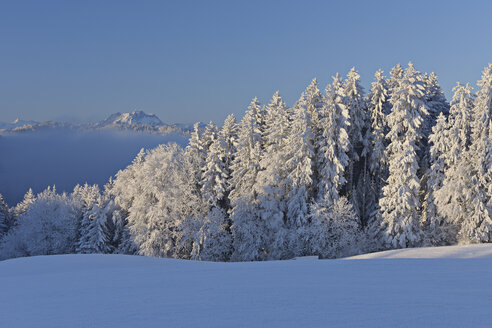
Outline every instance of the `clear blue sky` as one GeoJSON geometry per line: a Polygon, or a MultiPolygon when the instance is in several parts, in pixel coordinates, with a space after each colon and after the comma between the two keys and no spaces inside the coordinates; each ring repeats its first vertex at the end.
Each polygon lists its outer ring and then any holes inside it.
{"type": "Polygon", "coordinates": [[[11,121],[17,117],[38,120],[97,120],[117,111],[130,111],[137,108],[156,114],[165,122],[222,121],[229,112],[241,116],[253,96],[258,96],[263,103],[278,89],[291,106],[311,79],[316,76],[324,88],[336,71],[345,74],[354,64],[360,71],[365,86],[369,86],[378,67],[387,71],[397,63],[405,64],[411,59],[419,71],[436,71],[447,96],[457,80],[475,83],[483,67],[492,60],[492,1],[258,1],[43,1],[1,0],[0,5],[0,121],[11,121]]]}

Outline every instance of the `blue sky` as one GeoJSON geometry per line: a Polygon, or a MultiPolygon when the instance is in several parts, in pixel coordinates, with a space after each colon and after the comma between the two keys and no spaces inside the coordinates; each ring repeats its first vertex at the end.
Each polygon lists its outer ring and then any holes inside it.
{"type": "Polygon", "coordinates": [[[411,59],[419,71],[436,71],[448,98],[456,81],[476,83],[481,71],[492,59],[492,44],[491,1],[204,1],[17,1],[2,0],[0,6],[0,121],[10,121],[16,118],[43,120],[97,120],[117,111],[139,109],[156,114],[165,122],[222,121],[230,112],[241,116],[253,96],[258,96],[265,103],[278,88],[289,105],[293,103],[313,77],[318,77],[323,88],[337,71],[344,75],[354,64],[361,74],[364,86],[368,87],[376,70],[381,68],[387,71],[397,63],[405,64],[411,59]]]}

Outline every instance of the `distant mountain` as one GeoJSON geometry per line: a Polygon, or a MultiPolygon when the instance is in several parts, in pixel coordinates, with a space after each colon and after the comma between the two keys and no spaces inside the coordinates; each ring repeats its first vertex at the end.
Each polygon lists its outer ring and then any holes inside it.
{"type": "Polygon", "coordinates": [[[33,121],[29,121],[21,120],[18,118],[12,122],[9,123],[5,122],[0,122],[0,130],[9,130],[24,126],[25,125],[37,124],[40,122],[33,121]]]}
{"type": "Polygon", "coordinates": [[[100,127],[105,127],[114,125],[127,126],[137,125],[156,126],[162,126],[166,125],[154,114],[147,114],[142,111],[134,111],[130,113],[116,113],[111,115],[106,119],[95,124],[100,127]]]}
{"type": "MultiPolygon", "coordinates": [[[[96,123],[82,124],[65,123],[52,121],[41,122],[17,120],[11,123],[6,123],[0,122],[0,133],[15,133],[32,132],[52,130],[106,130],[129,131],[134,131],[152,134],[164,135],[173,134],[181,134],[188,135],[193,129],[193,124],[167,124],[163,122],[154,114],[148,114],[142,111],[134,111],[130,113],[122,113],[118,112],[111,115],[105,119],[96,123]]],[[[200,123],[200,128],[203,128],[204,124],[200,123]]]]}

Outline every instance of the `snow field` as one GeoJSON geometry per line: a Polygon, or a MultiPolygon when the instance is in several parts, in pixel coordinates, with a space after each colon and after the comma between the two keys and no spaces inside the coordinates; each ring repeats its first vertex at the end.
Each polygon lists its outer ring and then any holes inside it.
{"type": "Polygon", "coordinates": [[[460,327],[487,326],[490,322],[490,309],[492,305],[490,274],[492,267],[492,248],[489,244],[475,246],[396,251],[380,253],[380,257],[422,257],[418,259],[399,258],[391,259],[377,259],[378,254],[366,255],[370,260],[273,261],[269,262],[217,263],[152,258],[118,255],[69,255],[22,258],[0,262],[0,280],[3,286],[0,295],[1,327],[460,327]],[[432,261],[423,257],[441,257],[432,261]],[[457,259],[472,256],[477,258],[457,259]]]}

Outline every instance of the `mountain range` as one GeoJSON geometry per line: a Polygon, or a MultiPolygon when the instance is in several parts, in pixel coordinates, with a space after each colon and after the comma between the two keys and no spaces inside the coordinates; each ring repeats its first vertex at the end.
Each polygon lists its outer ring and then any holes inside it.
{"type": "MultiPolygon", "coordinates": [[[[111,115],[99,122],[83,124],[78,124],[63,122],[50,121],[40,122],[23,120],[17,119],[10,123],[4,122],[0,122],[0,133],[5,133],[9,134],[14,133],[32,132],[58,130],[107,130],[130,131],[135,131],[153,134],[166,135],[174,133],[183,134],[189,134],[193,128],[193,124],[168,124],[163,122],[154,114],[148,114],[142,111],[135,111],[128,113],[122,113],[118,112],[111,115]]],[[[200,123],[200,128],[204,125],[200,123]]]]}

